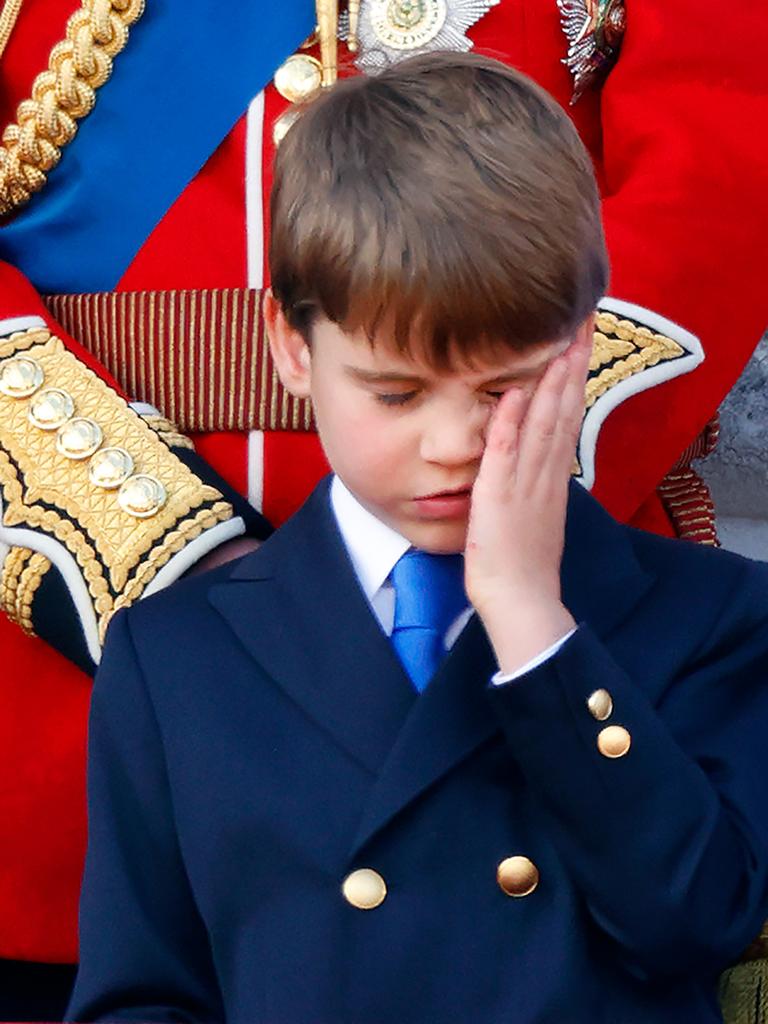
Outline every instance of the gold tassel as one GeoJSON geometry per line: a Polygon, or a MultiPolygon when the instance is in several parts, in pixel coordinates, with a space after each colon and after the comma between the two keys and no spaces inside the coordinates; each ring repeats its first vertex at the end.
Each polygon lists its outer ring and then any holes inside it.
{"type": "Polygon", "coordinates": [[[348,15],[349,19],[347,45],[350,52],[355,53],[358,49],[358,40],[357,35],[358,31],[360,4],[360,0],[349,0],[348,7],[348,15]]]}
{"type": "Polygon", "coordinates": [[[326,88],[331,86],[335,83],[337,76],[337,42],[338,20],[338,0],[316,0],[316,9],[322,68],[322,86],[326,88]]]}

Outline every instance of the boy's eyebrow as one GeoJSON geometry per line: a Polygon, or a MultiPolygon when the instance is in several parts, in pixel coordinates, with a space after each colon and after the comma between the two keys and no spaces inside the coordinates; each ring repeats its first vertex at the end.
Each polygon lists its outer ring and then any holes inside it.
{"type": "Polygon", "coordinates": [[[407,383],[417,385],[423,385],[427,382],[423,378],[415,374],[397,371],[371,371],[345,364],[344,370],[350,376],[364,383],[407,383]]]}
{"type": "Polygon", "coordinates": [[[502,386],[516,381],[532,379],[545,371],[549,362],[539,366],[527,367],[522,367],[517,369],[490,379],[484,382],[483,386],[502,386]]]}
{"type": "MultiPolygon", "coordinates": [[[[352,366],[347,364],[344,368],[347,374],[363,383],[374,384],[386,384],[401,383],[422,386],[426,383],[425,379],[416,374],[398,371],[374,371],[352,366]]],[[[480,387],[503,386],[516,381],[533,379],[545,370],[548,362],[540,366],[530,367],[522,367],[483,381],[479,385],[480,387]]]]}

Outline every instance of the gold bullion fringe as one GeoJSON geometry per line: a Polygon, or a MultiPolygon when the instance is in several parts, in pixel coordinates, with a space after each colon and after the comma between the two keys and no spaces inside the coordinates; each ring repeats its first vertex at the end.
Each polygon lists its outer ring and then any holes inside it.
{"type": "Polygon", "coordinates": [[[707,483],[691,467],[691,460],[705,458],[715,450],[720,435],[720,420],[717,412],[696,439],[684,452],[659,486],[658,493],[679,537],[712,546],[719,546],[716,528],[716,513],[707,483]]]}
{"type": "Polygon", "coordinates": [[[59,295],[46,296],[46,304],[60,324],[104,365],[130,396],[155,406],[181,433],[220,431],[314,431],[314,423],[310,401],[296,398],[283,388],[271,359],[261,307],[261,292],[253,289],[228,289],[149,291],[59,295]]]}
{"type": "Polygon", "coordinates": [[[715,521],[715,509],[707,483],[689,466],[669,473],[662,481],[658,488],[658,494],[672,522],[678,537],[711,546],[719,546],[715,521]]]}
{"type": "Polygon", "coordinates": [[[140,18],[144,9],[144,0],[82,0],[81,8],[68,19],[65,39],[54,46],[50,54],[48,68],[37,76],[33,84],[30,97],[19,104],[15,121],[5,127],[0,148],[0,214],[4,215],[24,204],[46,184],[48,172],[60,161],[62,149],[75,137],[79,121],[93,109],[97,91],[110,77],[113,59],[127,44],[130,26],[140,18]]]}

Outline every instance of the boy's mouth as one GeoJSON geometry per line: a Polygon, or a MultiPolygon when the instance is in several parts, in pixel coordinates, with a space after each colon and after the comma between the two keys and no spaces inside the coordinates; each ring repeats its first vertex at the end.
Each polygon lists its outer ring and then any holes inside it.
{"type": "Polygon", "coordinates": [[[437,492],[416,498],[415,502],[419,516],[425,518],[462,518],[468,516],[472,490],[470,485],[465,487],[437,492]]]}
{"type": "Polygon", "coordinates": [[[459,496],[470,496],[472,488],[470,484],[459,488],[436,492],[419,497],[415,500],[423,501],[437,499],[458,497],[459,496]]]}

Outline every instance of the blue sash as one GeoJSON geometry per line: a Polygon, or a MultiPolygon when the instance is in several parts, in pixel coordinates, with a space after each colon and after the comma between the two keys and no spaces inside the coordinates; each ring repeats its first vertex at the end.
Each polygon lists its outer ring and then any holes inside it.
{"type": "Polygon", "coordinates": [[[42,293],[112,290],[149,234],[271,77],[276,67],[310,34],[314,25],[314,4],[309,0],[282,0],[277,6],[258,0],[223,3],[212,0],[147,0],[147,11],[131,29],[127,48],[115,58],[113,77],[97,92],[95,109],[84,120],[43,190],[0,231],[0,257],[19,267],[42,293]]]}

